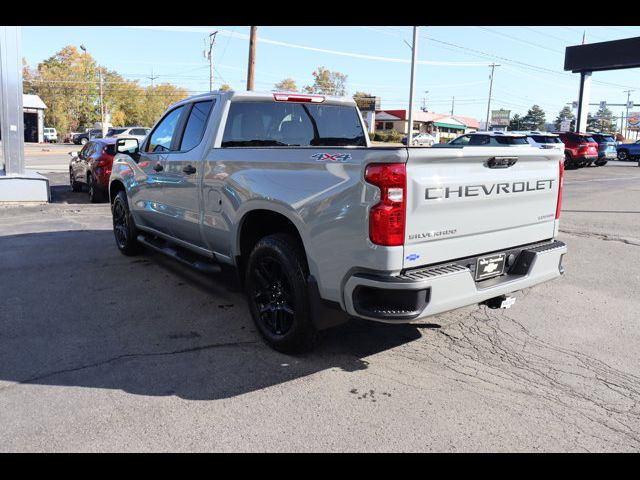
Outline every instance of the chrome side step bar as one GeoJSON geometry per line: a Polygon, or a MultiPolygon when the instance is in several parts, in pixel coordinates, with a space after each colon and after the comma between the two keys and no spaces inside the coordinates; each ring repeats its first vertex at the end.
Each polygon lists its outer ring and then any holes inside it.
{"type": "Polygon", "coordinates": [[[155,251],[163,254],[193,268],[206,273],[218,273],[222,270],[219,264],[213,263],[200,258],[195,254],[171,245],[166,241],[141,234],[137,236],[137,241],[155,251]]]}

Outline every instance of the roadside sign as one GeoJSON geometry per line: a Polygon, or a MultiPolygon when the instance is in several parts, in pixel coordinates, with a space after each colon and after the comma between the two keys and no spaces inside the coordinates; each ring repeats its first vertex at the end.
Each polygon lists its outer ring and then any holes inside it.
{"type": "Polygon", "coordinates": [[[560,130],[563,131],[569,131],[570,129],[570,120],[562,120],[560,124],[560,130]]]}
{"type": "Polygon", "coordinates": [[[577,109],[578,107],[578,103],[577,101],[573,101],[572,104],[572,109],[577,109]]]}
{"type": "Polygon", "coordinates": [[[354,99],[360,111],[375,111],[380,109],[381,103],[381,97],[355,97],[354,99]]]}
{"type": "Polygon", "coordinates": [[[601,101],[600,104],[600,109],[606,109],[607,104],[606,101],[601,101]]]}
{"type": "Polygon", "coordinates": [[[491,126],[508,126],[510,121],[510,110],[499,109],[501,110],[491,110],[491,126]]]}
{"type": "Polygon", "coordinates": [[[633,101],[629,101],[627,105],[627,108],[632,108],[634,107],[634,103],[633,101]]]}
{"type": "Polygon", "coordinates": [[[629,127],[636,127],[640,126],[640,112],[630,112],[627,121],[629,127]]]}

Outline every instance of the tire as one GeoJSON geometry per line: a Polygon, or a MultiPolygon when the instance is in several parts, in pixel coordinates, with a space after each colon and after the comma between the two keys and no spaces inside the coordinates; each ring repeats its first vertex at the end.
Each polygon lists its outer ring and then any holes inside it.
{"type": "Polygon", "coordinates": [[[317,341],[318,334],[312,322],[307,286],[308,268],[304,252],[298,241],[288,234],[280,233],[264,237],[255,244],[246,264],[245,279],[245,289],[251,314],[258,330],[265,342],[275,350],[285,353],[301,352],[311,350],[317,341]]]}
{"type": "Polygon", "coordinates": [[[114,235],[117,246],[121,253],[128,256],[132,256],[141,252],[141,246],[137,240],[138,232],[129,209],[126,193],[123,191],[119,191],[115,198],[112,207],[112,214],[114,235]]]}
{"type": "Polygon", "coordinates": [[[595,162],[595,166],[599,167],[602,166],[606,165],[609,162],[606,160],[599,160],[595,162]]]}
{"type": "Polygon", "coordinates": [[[571,169],[575,169],[576,167],[575,163],[574,163],[572,158],[569,153],[565,153],[565,169],[569,170],[571,169]]]}
{"type": "Polygon", "coordinates": [[[82,184],[76,181],[72,171],[69,172],[70,180],[70,186],[72,191],[75,192],[80,192],[82,189],[82,184]]]}
{"type": "Polygon", "coordinates": [[[90,173],[87,173],[87,184],[89,196],[90,203],[100,203],[102,200],[102,195],[95,183],[95,181],[90,173]]]}
{"type": "Polygon", "coordinates": [[[418,146],[418,141],[413,141],[412,144],[414,146],[418,146]]]}
{"type": "Polygon", "coordinates": [[[84,146],[87,142],[88,144],[88,139],[84,138],[80,139],[80,144],[84,146]]]}
{"type": "Polygon", "coordinates": [[[617,155],[618,160],[622,161],[626,161],[630,160],[630,158],[628,152],[625,150],[618,150],[617,155]]]}

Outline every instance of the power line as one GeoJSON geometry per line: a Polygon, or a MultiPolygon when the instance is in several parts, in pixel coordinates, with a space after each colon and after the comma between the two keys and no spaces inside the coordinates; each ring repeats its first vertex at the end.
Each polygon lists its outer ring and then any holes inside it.
{"type": "Polygon", "coordinates": [[[495,31],[486,27],[477,26],[477,28],[505,37],[518,42],[526,44],[549,51],[556,53],[563,54],[563,52],[543,46],[535,43],[520,39],[504,33],[495,31]]]}

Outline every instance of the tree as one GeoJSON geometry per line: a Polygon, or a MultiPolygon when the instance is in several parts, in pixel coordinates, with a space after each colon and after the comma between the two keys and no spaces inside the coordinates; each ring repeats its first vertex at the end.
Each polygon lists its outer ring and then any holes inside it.
{"type": "Polygon", "coordinates": [[[314,80],[314,84],[310,86],[305,86],[305,90],[307,93],[316,94],[333,95],[342,96],[346,94],[346,87],[347,75],[336,71],[331,71],[324,67],[320,67],[312,73],[314,80]]]}
{"type": "Polygon", "coordinates": [[[296,82],[290,78],[286,78],[275,84],[273,91],[288,92],[298,92],[298,88],[296,82]]]}
{"type": "Polygon", "coordinates": [[[599,109],[594,117],[592,117],[591,125],[589,125],[589,116],[587,121],[588,125],[588,128],[592,130],[607,133],[612,133],[615,129],[615,123],[613,119],[613,113],[605,106],[599,108],[599,109]]]}
{"type": "Polygon", "coordinates": [[[360,91],[357,91],[353,96],[354,100],[355,98],[364,97],[373,97],[373,95],[369,93],[360,91]]]}
{"type": "Polygon", "coordinates": [[[521,122],[521,126],[523,130],[544,130],[546,121],[545,112],[537,105],[533,105],[528,111],[526,115],[522,118],[521,122]]]}
{"type": "Polygon", "coordinates": [[[521,130],[522,118],[519,114],[515,114],[511,119],[509,125],[509,130],[514,131],[521,130]]]}
{"type": "Polygon", "coordinates": [[[167,83],[154,86],[148,86],[145,90],[143,100],[143,108],[141,112],[141,121],[137,123],[147,126],[154,125],[167,108],[171,104],[183,99],[189,95],[186,89],[167,83]]]}
{"type": "Polygon", "coordinates": [[[571,108],[568,106],[564,106],[560,112],[559,112],[558,116],[554,122],[554,125],[557,131],[561,130],[561,123],[566,120],[570,120],[570,129],[571,131],[575,130],[575,116],[572,112],[571,108]]]}
{"type": "Polygon", "coordinates": [[[230,86],[231,85],[226,84],[224,84],[220,86],[219,90],[222,91],[230,91],[234,89],[230,86]]]}

